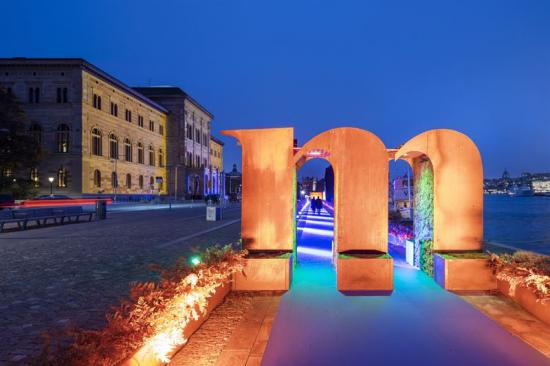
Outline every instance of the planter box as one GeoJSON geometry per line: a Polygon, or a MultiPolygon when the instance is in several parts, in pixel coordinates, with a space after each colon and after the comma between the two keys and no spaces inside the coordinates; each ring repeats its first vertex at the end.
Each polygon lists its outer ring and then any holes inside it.
{"type": "MultiPolygon", "coordinates": [[[[231,290],[231,283],[224,284],[226,285],[218,287],[216,291],[208,300],[207,310],[205,314],[201,316],[196,320],[192,320],[188,323],[183,332],[185,339],[188,339],[206,320],[214,309],[220,304],[231,290]]],[[[124,366],[160,366],[165,364],[156,358],[155,354],[151,348],[146,345],[140,349],[129,359],[122,364],[124,366]]],[[[171,352],[170,357],[177,353],[185,344],[175,349],[171,352]]]]}
{"type": "Polygon", "coordinates": [[[496,279],[491,270],[488,259],[466,258],[447,258],[439,254],[434,254],[434,280],[442,287],[450,291],[483,291],[496,290],[497,286],[496,279]]]}
{"type": "Polygon", "coordinates": [[[393,259],[390,257],[377,257],[345,256],[339,255],[337,261],[337,289],[342,292],[357,293],[363,292],[375,294],[376,292],[383,293],[390,293],[393,289],[393,259]]]}
{"type": "Polygon", "coordinates": [[[508,281],[504,280],[497,280],[498,290],[504,295],[512,299],[523,308],[546,324],[550,326],[550,300],[544,303],[537,301],[537,297],[531,289],[522,285],[518,285],[513,296],[509,294],[510,285],[508,281]]]}
{"type": "Polygon", "coordinates": [[[285,291],[289,290],[292,276],[292,256],[285,257],[261,258],[247,258],[243,273],[238,273],[234,274],[233,286],[233,290],[238,291],[285,291]]]}

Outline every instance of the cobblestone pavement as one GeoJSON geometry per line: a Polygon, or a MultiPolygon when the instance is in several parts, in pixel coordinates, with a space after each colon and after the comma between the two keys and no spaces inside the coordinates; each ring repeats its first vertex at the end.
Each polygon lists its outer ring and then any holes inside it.
{"type": "Polygon", "coordinates": [[[214,310],[203,324],[190,338],[188,342],[172,359],[169,366],[230,366],[259,365],[269,336],[273,319],[277,310],[281,295],[249,292],[231,292],[226,298],[224,302],[214,310]]]}
{"type": "Polygon", "coordinates": [[[169,210],[160,210],[113,214],[106,220],[59,226],[0,234],[0,256],[2,264],[0,268],[0,365],[10,362],[24,363],[26,357],[38,351],[41,346],[40,334],[46,330],[72,324],[89,328],[101,327],[105,322],[105,313],[123,297],[127,295],[130,282],[152,279],[153,274],[146,268],[149,263],[171,264],[180,256],[187,255],[195,248],[201,248],[214,244],[224,244],[238,240],[240,236],[240,207],[227,208],[222,222],[206,222],[204,207],[169,210]]]}
{"type": "Polygon", "coordinates": [[[188,365],[201,366],[210,366],[215,364],[225,345],[245,314],[252,308],[254,298],[252,293],[247,293],[231,292],[222,303],[211,313],[209,317],[203,324],[190,338],[188,342],[173,358],[170,363],[170,366],[184,366],[188,365]]]}

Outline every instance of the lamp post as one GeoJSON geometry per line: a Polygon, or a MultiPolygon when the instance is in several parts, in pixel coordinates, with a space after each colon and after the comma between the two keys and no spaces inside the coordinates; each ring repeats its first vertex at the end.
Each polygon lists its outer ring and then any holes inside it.
{"type": "Polygon", "coordinates": [[[118,156],[117,159],[113,159],[114,169],[115,176],[115,180],[113,183],[114,192],[114,196],[113,201],[116,202],[117,200],[117,193],[118,181],[117,164],[118,156]]]}
{"type": "Polygon", "coordinates": [[[49,177],[48,179],[50,183],[50,196],[53,196],[53,185],[54,177],[49,177]]]}

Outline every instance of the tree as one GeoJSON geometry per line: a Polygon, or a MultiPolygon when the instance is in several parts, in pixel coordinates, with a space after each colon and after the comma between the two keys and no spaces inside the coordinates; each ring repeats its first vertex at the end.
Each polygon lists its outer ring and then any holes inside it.
{"type": "MultiPolygon", "coordinates": [[[[38,141],[33,137],[28,134],[28,120],[23,110],[15,98],[11,93],[0,87],[0,190],[11,190],[12,187],[8,186],[8,182],[14,181],[12,179],[7,179],[4,175],[6,171],[15,172],[19,170],[32,168],[37,166],[40,160],[41,154],[40,145],[38,141]]],[[[18,182],[22,184],[29,178],[25,177],[22,182],[18,182]]]]}

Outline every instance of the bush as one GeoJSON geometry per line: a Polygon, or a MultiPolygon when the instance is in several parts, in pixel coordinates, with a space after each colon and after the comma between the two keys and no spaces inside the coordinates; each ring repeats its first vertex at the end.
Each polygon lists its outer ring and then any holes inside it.
{"type": "Polygon", "coordinates": [[[19,178],[0,176],[0,193],[10,194],[14,199],[28,199],[36,196],[38,192],[38,188],[36,186],[35,188],[36,182],[19,178]]]}
{"type": "Polygon", "coordinates": [[[545,302],[550,300],[550,256],[540,255],[531,252],[523,251],[518,251],[513,254],[503,254],[499,255],[491,253],[490,264],[497,279],[505,281],[510,284],[509,295],[513,296],[518,286],[524,286],[533,290],[539,301],[545,302]]]}
{"type": "Polygon", "coordinates": [[[420,251],[420,257],[419,255],[420,263],[420,269],[431,277],[433,277],[434,268],[433,270],[434,263],[433,258],[433,240],[422,240],[419,245],[420,251]]]}

